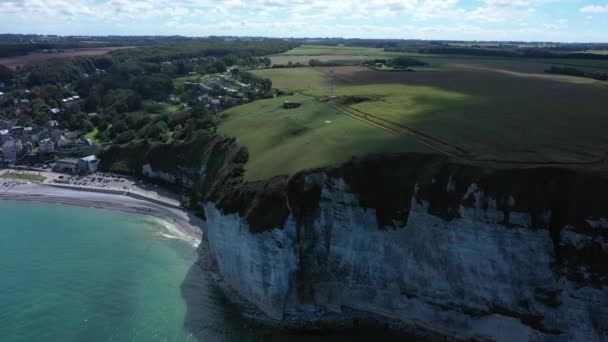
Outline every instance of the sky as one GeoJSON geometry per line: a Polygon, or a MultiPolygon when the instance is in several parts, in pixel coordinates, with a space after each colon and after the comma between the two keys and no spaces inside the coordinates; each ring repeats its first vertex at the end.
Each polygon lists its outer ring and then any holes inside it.
{"type": "Polygon", "coordinates": [[[539,41],[568,42],[608,42],[608,0],[0,0],[0,33],[27,33],[73,35],[169,35],[202,36],[217,35],[230,36],[309,37],[382,38],[415,39],[539,41]]]}

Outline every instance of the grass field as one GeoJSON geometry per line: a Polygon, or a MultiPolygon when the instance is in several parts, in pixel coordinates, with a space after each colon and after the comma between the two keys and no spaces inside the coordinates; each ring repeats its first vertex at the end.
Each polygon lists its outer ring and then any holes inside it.
{"type": "MultiPolygon", "coordinates": [[[[549,162],[589,162],[599,160],[608,150],[608,113],[606,109],[608,94],[608,83],[585,78],[544,73],[552,64],[570,65],[587,70],[601,70],[608,65],[605,61],[585,60],[480,58],[461,56],[420,57],[431,66],[412,72],[381,72],[357,66],[275,69],[255,70],[256,75],[272,79],[274,87],[301,94],[256,102],[228,110],[229,118],[220,125],[219,131],[233,137],[250,150],[250,161],[246,166],[246,179],[257,180],[283,174],[290,174],[305,169],[339,164],[354,156],[412,151],[437,153],[441,150],[451,155],[457,154],[469,159],[540,163],[549,162]],[[334,78],[336,101],[330,105],[321,101],[327,97],[330,77],[334,78]],[[303,107],[286,111],[281,105],[284,100],[301,102],[303,107]]],[[[385,53],[374,49],[308,46],[303,46],[286,53],[297,58],[308,58],[315,54],[338,57],[342,54],[365,55],[385,53]]]]}
{"type": "Polygon", "coordinates": [[[270,178],[279,175],[289,175],[301,170],[339,164],[357,156],[381,153],[415,152],[432,153],[431,149],[409,138],[373,126],[352,118],[326,104],[319,102],[312,98],[298,95],[258,101],[231,109],[225,112],[229,116],[219,127],[219,131],[226,135],[236,137],[238,143],[247,147],[249,151],[249,161],[246,165],[246,179],[251,181],[270,178]],[[282,107],[283,101],[301,102],[302,107],[287,110],[282,107]]]}
{"type": "Polygon", "coordinates": [[[96,126],[94,129],[85,135],[85,137],[89,139],[94,143],[96,143],[96,144],[100,142],[99,137],[98,139],[99,130],[96,126]]]}
{"type": "Polygon", "coordinates": [[[382,58],[392,58],[398,56],[421,57],[431,57],[436,55],[415,53],[387,52],[380,48],[352,47],[322,46],[312,45],[303,45],[279,55],[271,56],[272,64],[286,65],[290,62],[294,63],[299,63],[307,65],[311,59],[316,59],[325,62],[329,62],[341,65],[358,65],[366,60],[382,58]]]}
{"type": "Polygon", "coordinates": [[[290,68],[268,69],[262,69],[253,71],[254,74],[264,78],[268,78],[272,80],[274,88],[283,89],[288,89],[294,91],[301,91],[310,90],[327,87],[327,76],[325,72],[320,71],[316,68],[307,67],[305,68],[290,68]]]}
{"type": "MultiPolygon", "coordinates": [[[[584,78],[536,73],[527,66],[510,65],[503,62],[496,64],[483,64],[486,68],[477,68],[478,61],[462,66],[440,67],[436,72],[378,72],[362,67],[311,68],[285,69],[275,84],[279,87],[288,84],[287,88],[320,98],[327,96],[327,72],[334,70],[337,96],[372,96],[375,100],[349,105],[344,108],[357,113],[368,114],[415,130],[436,138],[467,152],[473,157],[481,159],[505,159],[521,161],[543,161],[568,162],[593,160],[600,157],[608,148],[608,136],[604,131],[608,124],[605,107],[608,96],[608,83],[584,78]],[[289,75],[296,69],[299,76],[289,75]]],[[[258,72],[274,80],[271,70],[258,72]]]]}
{"type": "Polygon", "coordinates": [[[35,174],[23,173],[19,173],[8,171],[1,175],[0,174],[0,179],[11,179],[28,181],[33,182],[44,182],[46,179],[46,177],[39,175],[35,174]]]}
{"type": "Polygon", "coordinates": [[[583,51],[578,51],[578,53],[586,53],[595,54],[604,55],[608,55],[608,50],[587,50],[583,51]]]}
{"type": "Polygon", "coordinates": [[[381,48],[353,47],[323,46],[317,45],[303,45],[301,46],[283,53],[282,55],[302,56],[328,56],[332,55],[343,56],[352,56],[375,57],[392,57],[402,55],[401,53],[393,52],[386,52],[381,48]]]}

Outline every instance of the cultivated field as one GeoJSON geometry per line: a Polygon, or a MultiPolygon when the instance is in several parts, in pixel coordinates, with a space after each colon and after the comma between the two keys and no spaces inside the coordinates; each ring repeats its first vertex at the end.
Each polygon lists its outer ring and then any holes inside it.
{"type": "Polygon", "coordinates": [[[57,53],[34,53],[22,56],[2,58],[0,58],[0,63],[11,68],[15,68],[20,65],[24,65],[54,59],[58,59],[71,58],[85,56],[97,56],[106,54],[112,51],[130,48],[131,47],[105,47],[101,48],[94,48],[72,49],[57,53]]]}
{"type": "Polygon", "coordinates": [[[381,48],[353,47],[322,46],[320,45],[303,45],[299,47],[288,51],[281,55],[296,56],[328,56],[332,55],[343,56],[352,56],[375,57],[392,57],[400,55],[402,53],[386,52],[381,48]]]}
{"type": "Polygon", "coordinates": [[[282,54],[269,57],[274,65],[285,65],[290,62],[294,63],[299,63],[307,65],[312,58],[324,62],[329,62],[342,65],[357,65],[366,60],[383,58],[382,59],[406,55],[412,57],[431,57],[435,55],[427,54],[391,52],[387,52],[380,48],[353,47],[320,46],[314,45],[304,45],[286,52],[282,54]]]}
{"type": "Polygon", "coordinates": [[[219,131],[226,135],[236,137],[237,141],[249,149],[249,161],[246,165],[246,179],[251,181],[264,179],[279,175],[289,175],[301,170],[339,164],[354,157],[380,153],[417,152],[432,153],[432,149],[408,137],[385,130],[353,118],[338,110],[313,98],[298,95],[258,101],[230,109],[223,114],[229,116],[219,127],[219,131]],[[284,101],[301,102],[301,107],[293,109],[284,109],[282,105],[284,101]]]}
{"type": "Polygon", "coordinates": [[[316,89],[328,87],[326,70],[322,68],[308,68],[288,68],[268,69],[256,70],[252,73],[261,77],[271,79],[273,83],[273,87],[279,89],[287,89],[295,91],[315,90],[316,89]]]}
{"type": "Polygon", "coordinates": [[[538,61],[498,60],[467,58],[442,59],[431,63],[434,71],[402,72],[379,72],[361,67],[341,67],[281,69],[280,77],[275,77],[274,70],[259,70],[258,74],[272,79],[274,86],[321,98],[328,96],[329,71],[334,70],[337,100],[343,109],[381,125],[423,137],[425,141],[437,144],[440,149],[451,145],[447,150],[477,160],[500,160],[518,162],[587,162],[599,160],[608,149],[608,136],[605,132],[608,122],[606,107],[608,95],[608,83],[585,78],[547,74],[543,72],[549,65],[538,61]],[[347,97],[357,97],[355,102],[347,97]]]}

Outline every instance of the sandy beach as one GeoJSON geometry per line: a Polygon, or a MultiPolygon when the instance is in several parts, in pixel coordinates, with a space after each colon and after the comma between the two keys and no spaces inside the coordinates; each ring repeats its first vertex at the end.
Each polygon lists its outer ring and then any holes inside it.
{"type": "Polygon", "coordinates": [[[195,246],[200,244],[205,221],[188,212],[170,205],[164,205],[157,201],[150,201],[119,194],[104,193],[85,189],[69,189],[46,184],[41,184],[17,182],[11,182],[10,185],[0,187],[0,200],[27,201],[62,204],[74,206],[112,210],[135,214],[151,216],[165,221],[167,230],[173,235],[187,241],[195,246]]]}

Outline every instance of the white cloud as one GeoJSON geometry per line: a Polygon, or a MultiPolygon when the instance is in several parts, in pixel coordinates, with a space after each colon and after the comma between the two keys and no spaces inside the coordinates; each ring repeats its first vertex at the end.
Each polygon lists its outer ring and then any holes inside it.
{"type": "Polygon", "coordinates": [[[608,5],[588,5],[590,6],[586,6],[580,9],[580,12],[587,13],[599,14],[600,13],[608,13],[608,5]]]}
{"type": "MultiPolygon", "coordinates": [[[[177,34],[194,36],[199,35],[256,35],[279,36],[334,36],[380,38],[487,39],[499,39],[546,40],[550,37],[561,40],[584,40],[591,36],[579,32],[566,30],[567,21],[544,17],[547,3],[567,2],[574,3],[580,0],[325,0],[0,0],[0,32],[29,32],[71,34],[89,34],[87,30],[96,34],[177,34]]],[[[608,6],[594,5],[579,9],[588,15],[608,11],[608,6]]]]}

